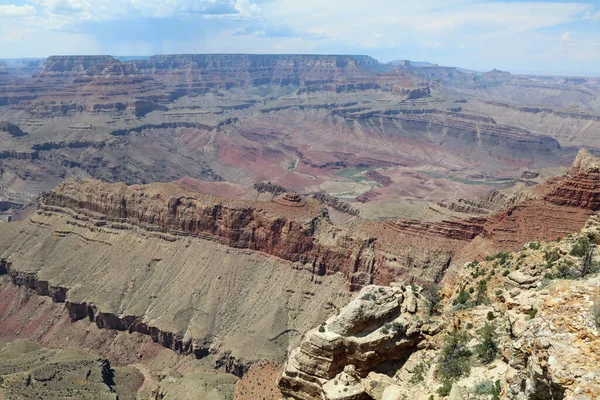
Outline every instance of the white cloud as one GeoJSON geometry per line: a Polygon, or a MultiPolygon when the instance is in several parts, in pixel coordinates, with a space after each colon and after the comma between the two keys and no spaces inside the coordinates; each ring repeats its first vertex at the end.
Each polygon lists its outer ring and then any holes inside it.
{"type": "Polygon", "coordinates": [[[260,9],[258,5],[252,3],[251,4],[249,0],[237,0],[235,4],[235,9],[239,12],[241,16],[246,17],[251,17],[260,14],[260,9]]]}
{"type": "Polygon", "coordinates": [[[593,21],[594,22],[599,22],[600,20],[600,10],[593,13],[588,12],[588,13],[585,14],[584,19],[593,21]]]}
{"type": "Polygon", "coordinates": [[[295,32],[331,32],[340,40],[353,45],[368,45],[375,31],[387,38],[385,45],[391,47],[399,47],[416,42],[438,43],[438,37],[456,36],[456,43],[464,43],[474,35],[493,32],[529,32],[575,21],[582,18],[585,13],[593,11],[594,5],[584,3],[536,2],[493,2],[477,0],[432,0],[419,2],[412,0],[301,0],[280,0],[266,3],[262,7],[262,15],[268,21],[276,21],[291,27],[295,32]]]}
{"type": "Polygon", "coordinates": [[[561,40],[565,42],[567,42],[571,40],[571,32],[566,32],[561,35],[561,40]]]}
{"type": "Polygon", "coordinates": [[[427,42],[422,42],[420,46],[423,48],[434,49],[438,49],[442,47],[443,47],[443,45],[440,41],[434,42],[425,41],[427,42]]]}
{"type": "Polygon", "coordinates": [[[195,14],[210,16],[216,16],[237,18],[241,17],[246,18],[254,17],[260,13],[258,5],[247,0],[184,0],[28,0],[39,8],[40,12],[46,16],[47,25],[53,29],[61,28],[72,23],[84,21],[104,21],[146,18],[185,18],[195,14]]]}
{"type": "Polygon", "coordinates": [[[32,18],[36,16],[36,11],[34,7],[30,5],[17,6],[13,4],[7,5],[0,5],[0,18],[32,18]]]}

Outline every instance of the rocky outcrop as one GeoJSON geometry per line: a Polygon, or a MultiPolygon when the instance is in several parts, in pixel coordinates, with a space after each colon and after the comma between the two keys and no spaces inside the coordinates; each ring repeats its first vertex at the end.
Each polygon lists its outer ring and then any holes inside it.
{"type": "Polygon", "coordinates": [[[5,132],[12,136],[16,137],[25,136],[27,135],[27,133],[22,131],[19,126],[5,121],[0,121],[0,132],[5,132]]]}
{"type": "Polygon", "coordinates": [[[398,231],[416,234],[420,234],[424,236],[437,236],[453,240],[466,241],[472,240],[484,231],[484,226],[487,221],[485,218],[472,218],[464,220],[450,220],[433,223],[424,223],[414,220],[401,220],[384,222],[384,225],[398,231]]]}
{"type": "Polygon", "coordinates": [[[45,348],[36,343],[23,340],[16,340],[4,345],[0,349],[0,396],[7,399],[28,398],[66,398],[71,397],[84,399],[117,400],[118,396],[115,392],[114,371],[107,359],[93,355],[82,349],[66,349],[60,350],[45,348]]]}
{"type": "Polygon", "coordinates": [[[370,170],[365,173],[365,177],[375,182],[380,184],[385,187],[392,186],[393,182],[391,178],[380,173],[374,170],[370,170]]]}
{"type": "Polygon", "coordinates": [[[557,183],[553,189],[545,198],[549,202],[560,205],[565,205],[571,207],[578,207],[596,211],[600,210],[600,160],[589,153],[587,150],[583,149],[579,153],[567,178],[557,183]]]}
{"type": "Polygon", "coordinates": [[[319,327],[307,332],[303,338],[299,347],[292,351],[281,375],[278,379],[278,384],[285,398],[304,400],[321,399],[368,399],[364,389],[360,384],[360,377],[365,378],[367,374],[378,366],[391,362],[401,362],[407,359],[427,332],[420,317],[425,309],[423,298],[409,287],[395,286],[388,287],[368,286],[363,289],[354,300],[319,327]]]}
{"type": "Polygon", "coordinates": [[[494,190],[485,196],[472,199],[459,199],[453,202],[449,203],[442,202],[438,203],[439,206],[447,208],[453,211],[468,214],[488,215],[516,205],[517,199],[516,197],[510,198],[498,191],[494,190]]]}
{"type": "MultiPolygon", "coordinates": [[[[277,382],[284,398],[306,400],[359,399],[389,400],[407,398],[422,400],[447,396],[450,400],[500,398],[522,400],[555,399],[592,400],[600,396],[600,354],[598,350],[600,322],[600,302],[597,271],[570,275],[564,269],[577,268],[587,258],[574,251],[585,238],[597,238],[600,225],[597,217],[592,217],[582,231],[557,241],[531,244],[514,253],[501,253],[480,262],[469,262],[463,266],[460,278],[443,290],[447,296],[428,295],[426,301],[419,287],[367,287],[347,306],[316,329],[309,331],[303,338],[300,347],[292,351],[277,382]]],[[[586,242],[593,260],[598,260],[598,250],[595,242],[586,242]]]]}
{"type": "Polygon", "coordinates": [[[322,191],[320,191],[311,196],[316,200],[323,204],[332,208],[337,211],[350,215],[357,216],[360,214],[359,210],[355,209],[350,203],[346,202],[328,194],[322,191]]]}

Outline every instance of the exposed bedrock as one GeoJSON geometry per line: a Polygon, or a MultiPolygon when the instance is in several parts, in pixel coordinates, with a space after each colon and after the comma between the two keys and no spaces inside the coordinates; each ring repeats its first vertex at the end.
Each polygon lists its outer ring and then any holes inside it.
{"type": "Polygon", "coordinates": [[[544,156],[540,159],[559,157],[562,151],[559,142],[550,136],[535,134],[526,130],[510,126],[496,124],[493,120],[478,120],[473,117],[459,113],[440,112],[439,110],[423,110],[419,113],[414,110],[391,110],[383,114],[373,112],[364,114],[348,115],[349,119],[356,119],[365,126],[376,127],[385,131],[400,133],[420,139],[424,135],[434,140],[453,141],[460,143],[466,143],[470,146],[476,144],[495,152],[509,153],[514,157],[544,156]]]}
{"type": "Polygon", "coordinates": [[[44,211],[32,215],[28,220],[0,225],[0,274],[8,274],[13,284],[31,289],[41,296],[48,296],[56,303],[64,303],[72,321],[88,319],[99,328],[147,335],[163,346],[183,354],[192,354],[200,358],[212,353],[217,357],[217,367],[241,376],[253,362],[264,359],[282,362],[288,346],[297,344],[298,336],[347,302],[349,295],[345,281],[339,276],[317,278],[300,265],[251,251],[235,249],[203,239],[174,237],[160,239],[136,227],[128,230],[102,227],[61,214],[44,211]]]}
{"type": "Polygon", "coordinates": [[[355,374],[363,379],[371,371],[385,368],[393,363],[396,367],[406,360],[433,327],[423,323],[425,301],[418,292],[410,287],[394,285],[390,287],[372,286],[365,287],[354,300],[341,310],[339,314],[330,318],[318,328],[313,329],[306,333],[301,342],[300,346],[291,352],[283,371],[278,379],[278,385],[285,398],[303,400],[343,398],[361,399],[367,398],[361,385],[344,385],[345,376],[355,374]]]}
{"type": "Polygon", "coordinates": [[[284,195],[281,199],[268,203],[236,201],[216,198],[196,193],[187,193],[174,185],[157,185],[154,190],[151,186],[126,186],[122,184],[107,184],[96,181],[83,181],[67,180],[44,198],[42,209],[59,208],[85,214],[98,225],[140,227],[150,232],[211,239],[235,248],[244,248],[262,252],[304,265],[309,264],[317,276],[341,272],[352,285],[357,287],[372,282],[374,259],[374,238],[349,232],[335,227],[330,223],[327,213],[318,202],[310,199],[297,203],[284,195]]]}
{"type": "Polygon", "coordinates": [[[14,137],[26,136],[28,134],[25,132],[23,132],[19,126],[9,122],[5,121],[0,121],[0,132],[5,132],[14,137]]]}
{"type": "Polygon", "coordinates": [[[197,55],[164,55],[152,56],[147,59],[122,62],[108,56],[52,56],[47,59],[38,77],[57,76],[71,77],[76,76],[95,78],[126,77],[149,75],[155,76],[158,81],[177,82],[173,87],[174,93],[179,91],[181,95],[206,92],[211,90],[254,85],[316,85],[326,83],[332,83],[342,77],[352,79],[364,78],[386,69],[373,58],[366,56],[276,55],[209,54],[197,55]]]}
{"type": "Polygon", "coordinates": [[[569,174],[564,180],[558,182],[553,190],[546,196],[546,200],[552,203],[562,205],[585,208],[594,211],[600,210],[600,159],[592,155],[585,149],[579,152],[577,157],[569,174]]]}

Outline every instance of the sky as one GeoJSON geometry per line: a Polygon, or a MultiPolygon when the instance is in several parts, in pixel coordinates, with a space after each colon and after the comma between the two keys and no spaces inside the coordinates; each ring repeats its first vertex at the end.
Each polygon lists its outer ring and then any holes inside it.
{"type": "Polygon", "coordinates": [[[252,53],[367,54],[383,62],[402,59],[431,62],[483,71],[499,69],[517,73],[600,76],[600,0],[567,1],[457,0],[105,0],[0,0],[0,58],[46,57],[50,55],[81,54],[107,54],[115,56],[138,56],[179,53],[252,53]]]}

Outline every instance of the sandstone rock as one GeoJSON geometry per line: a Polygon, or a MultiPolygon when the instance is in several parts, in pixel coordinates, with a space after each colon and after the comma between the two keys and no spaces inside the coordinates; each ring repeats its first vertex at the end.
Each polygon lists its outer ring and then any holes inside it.
{"type": "Polygon", "coordinates": [[[397,383],[386,375],[380,374],[374,372],[370,372],[367,377],[362,380],[362,383],[365,389],[365,392],[373,399],[377,400],[381,400],[383,396],[385,390],[390,386],[395,386],[397,383]]]}
{"type": "Polygon", "coordinates": [[[509,293],[511,297],[515,297],[519,295],[521,292],[522,291],[518,288],[514,288],[510,290],[509,293]]]}
{"type": "Polygon", "coordinates": [[[530,276],[525,274],[520,271],[513,271],[507,276],[506,283],[510,286],[517,286],[521,288],[525,288],[526,289],[536,287],[539,280],[539,278],[530,276]]]}
{"type": "Polygon", "coordinates": [[[365,389],[361,383],[361,380],[356,371],[353,365],[347,365],[344,369],[344,371],[339,374],[332,380],[323,385],[323,395],[326,400],[365,400],[369,398],[365,393],[365,389]]]}
{"type": "Polygon", "coordinates": [[[326,323],[323,329],[315,329],[308,332],[303,339],[299,348],[292,352],[280,378],[278,384],[285,397],[297,399],[313,399],[322,395],[324,386],[331,387],[330,381],[343,371],[345,366],[354,365],[359,376],[364,377],[378,365],[391,361],[404,359],[415,346],[423,339],[420,330],[419,312],[425,311],[424,301],[409,288],[396,286],[390,287],[366,286],[354,300],[340,311],[339,315],[331,317],[326,323]],[[416,303],[416,314],[403,312],[404,304],[412,296],[416,303]]]}

